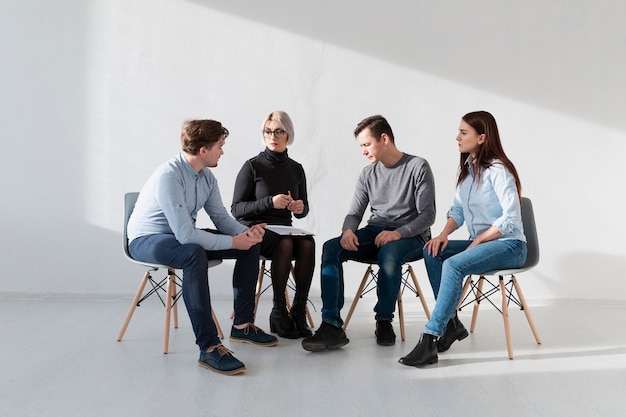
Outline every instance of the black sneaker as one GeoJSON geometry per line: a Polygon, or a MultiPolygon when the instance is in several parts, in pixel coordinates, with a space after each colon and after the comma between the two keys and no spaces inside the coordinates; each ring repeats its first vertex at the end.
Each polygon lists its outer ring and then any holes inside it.
{"type": "Polygon", "coordinates": [[[233,356],[231,351],[224,346],[220,344],[213,348],[213,350],[209,352],[205,351],[200,351],[200,356],[198,361],[198,365],[205,368],[221,374],[232,375],[243,373],[246,369],[244,364],[233,356]]]}
{"type": "Polygon", "coordinates": [[[313,352],[321,351],[329,349],[337,349],[349,343],[349,342],[343,329],[334,326],[326,322],[323,322],[313,336],[303,339],[302,344],[303,349],[313,352]]]}
{"type": "Polygon", "coordinates": [[[377,342],[378,345],[387,346],[391,346],[395,344],[396,335],[395,335],[391,321],[376,321],[376,329],[375,333],[377,342]]]}
{"type": "Polygon", "coordinates": [[[236,342],[249,343],[258,346],[274,346],[278,343],[278,339],[274,336],[266,333],[252,323],[249,323],[248,326],[242,329],[238,329],[233,326],[231,329],[230,340],[236,342]]]}

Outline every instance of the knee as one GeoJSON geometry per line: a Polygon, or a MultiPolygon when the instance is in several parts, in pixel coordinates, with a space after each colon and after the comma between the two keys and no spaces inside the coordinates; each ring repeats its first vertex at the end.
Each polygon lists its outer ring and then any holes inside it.
{"type": "Polygon", "coordinates": [[[202,246],[195,244],[187,244],[186,247],[187,255],[185,261],[185,268],[189,267],[201,269],[208,269],[208,258],[205,250],[202,246]]]}
{"type": "Polygon", "coordinates": [[[335,238],[325,242],[323,246],[322,259],[328,259],[337,258],[339,253],[341,250],[340,242],[340,238],[335,238]]]}
{"type": "Polygon", "coordinates": [[[397,251],[393,250],[386,250],[386,245],[379,250],[377,258],[377,262],[380,268],[390,272],[398,269],[402,267],[403,262],[401,256],[397,251]]]}
{"type": "Polygon", "coordinates": [[[429,249],[428,248],[424,248],[422,251],[423,258],[425,262],[431,262],[438,258],[440,256],[434,256],[429,253],[429,249]]]}
{"type": "Polygon", "coordinates": [[[450,280],[451,279],[456,282],[458,281],[460,282],[465,275],[463,266],[452,257],[444,261],[442,267],[442,279],[446,279],[450,280]]]}

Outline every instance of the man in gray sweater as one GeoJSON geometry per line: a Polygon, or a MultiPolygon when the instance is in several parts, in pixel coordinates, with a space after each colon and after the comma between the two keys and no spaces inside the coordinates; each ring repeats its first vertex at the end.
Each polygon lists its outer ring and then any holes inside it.
{"type": "Polygon", "coordinates": [[[423,246],[430,238],[430,227],[435,221],[435,192],[433,174],[427,161],[422,158],[404,153],[396,147],[392,130],[386,119],[378,114],[365,119],[357,125],[354,134],[364,154],[372,163],[363,169],[358,179],[352,203],[343,223],[341,236],[325,242],[323,248],[321,274],[322,306],[322,324],[314,335],[302,341],[303,349],[310,351],[317,351],[340,348],[349,342],[344,331],[340,311],[344,303],[344,288],[342,263],[348,260],[376,260],[379,267],[377,287],[378,301],[375,307],[376,337],[378,345],[389,346],[395,344],[395,335],[392,324],[397,296],[400,288],[402,265],[407,262],[421,258],[423,246]],[[369,203],[371,215],[365,227],[359,226],[369,203]]]}

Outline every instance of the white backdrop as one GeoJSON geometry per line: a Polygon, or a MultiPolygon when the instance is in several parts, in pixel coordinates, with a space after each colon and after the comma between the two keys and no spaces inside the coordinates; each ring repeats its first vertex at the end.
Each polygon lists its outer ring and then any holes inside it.
{"type": "MultiPolygon", "coordinates": [[[[439,233],[453,195],[458,156],[455,137],[461,115],[480,108],[492,112],[498,121],[505,149],[519,170],[525,195],[534,201],[541,244],[541,263],[523,278],[528,299],[624,299],[626,260],[624,171],[620,167],[626,151],[626,76],[626,4],[617,0],[533,0],[513,5],[494,0],[426,2],[324,1],[96,0],[24,0],[17,2],[1,0],[0,20],[0,131],[2,152],[0,221],[2,237],[0,292],[130,294],[136,289],[143,269],[125,260],[121,251],[122,199],[125,191],[138,190],[155,167],[179,151],[179,128],[186,118],[215,118],[232,131],[216,171],[225,205],[229,209],[235,176],[244,161],[263,149],[259,127],[265,114],[280,108],[292,115],[297,135],[288,153],[304,165],[308,177],[311,214],[295,224],[316,231],[319,257],[323,241],[338,234],[359,171],[367,163],[352,136],[353,127],[365,116],[381,113],[391,122],[399,149],[428,158],[436,177],[438,214],[433,233],[439,233]]],[[[211,271],[211,288],[215,296],[229,296],[231,261],[211,271]]],[[[363,268],[351,268],[347,291],[351,296],[363,268]]],[[[429,288],[422,264],[416,265],[423,288],[429,288]]],[[[311,291],[319,294],[319,268],[311,291]]]]}

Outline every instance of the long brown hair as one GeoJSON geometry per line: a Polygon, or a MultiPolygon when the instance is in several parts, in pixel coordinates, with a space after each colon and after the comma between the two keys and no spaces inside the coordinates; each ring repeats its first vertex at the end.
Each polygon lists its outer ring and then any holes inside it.
{"type": "MultiPolygon", "coordinates": [[[[499,160],[515,178],[518,194],[521,199],[521,183],[516,168],[506,155],[503,149],[495,119],[489,112],[483,111],[469,112],[461,119],[474,128],[479,135],[484,134],[485,138],[484,142],[480,144],[478,149],[473,167],[474,171],[474,175],[480,182],[483,172],[492,165],[495,160],[499,160]]],[[[470,153],[460,153],[460,165],[457,186],[461,184],[465,178],[469,175],[469,166],[465,163],[470,153]]]]}

